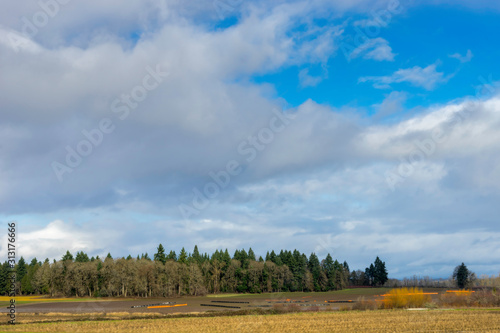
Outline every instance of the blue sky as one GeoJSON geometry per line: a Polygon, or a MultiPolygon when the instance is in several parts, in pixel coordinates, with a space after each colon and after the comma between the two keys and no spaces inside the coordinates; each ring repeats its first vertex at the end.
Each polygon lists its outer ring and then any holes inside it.
{"type": "MultiPolygon", "coordinates": [[[[383,76],[402,68],[417,66],[424,67],[437,64],[436,70],[445,76],[452,75],[449,81],[429,91],[406,83],[396,84],[393,89],[405,91],[411,96],[406,106],[410,108],[448,102],[454,99],[475,94],[476,87],[481,84],[481,72],[486,80],[488,75],[498,78],[498,69],[493,65],[499,57],[499,49],[493,45],[497,42],[494,32],[498,24],[498,12],[479,12],[452,6],[422,6],[401,13],[391,15],[388,26],[377,26],[380,32],[372,35],[388,40],[395,56],[393,61],[372,61],[360,58],[347,60],[341,46],[337,56],[329,58],[326,64],[308,64],[280,69],[275,72],[254,77],[254,81],[260,83],[272,83],[277,91],[277,95],[284,98],[293,106],[297,106],[309,99],[338,108],[347,105],[370,109],[374,104],[378,104],[391,89],[374,89],[372,85],[358,82],[360,77],[369,76],[383,76]],[[300,86],[299,72],[305,68],[313,75],[327,77],[315,86],[300,86]],[[461,63],[458,59],[448,57],[457,53],[466,56],[468,50],[473,50],[473,63],[461,63]]],[[[367,18],[363,15],[355,15],[348,18],[350,23],[345,30],[346,35],[354,37],[361,31],[368,39],[372,36],[365,28],[355,30],[352,23],[367,18]]],[[[348,53],[359,44],[346,38],[344,49],[348,53]]],[[[342,17],[336,20],[340,24],[346,19],[342,17]]]]}
{"type": "Polygon", "coordinates": [[[500,99],[498,91],[500,77],[498,37],[500,6],[496,1],[402,1],[388,0],[326,1],[189,1],[152,0],[124,5],[119,1],[62,4],[55,0],[45,2],[13,3],[0,15],[0,221],[18,221],[20,254],[28,258],[60,258],[67,250],[103,256],[110,251],[115,257],[154,252],[158,243],[177,251],[198,246],[202,252],[252,247],[259,256],[268,250],[293,249],[348,261],[352,269],[364,269],[378,255],[385,260],[391,277],[414,276],[448,277],[461,261],[479,275],[500,272],[500,231],[498,227],[500,188],[500,99]]]}

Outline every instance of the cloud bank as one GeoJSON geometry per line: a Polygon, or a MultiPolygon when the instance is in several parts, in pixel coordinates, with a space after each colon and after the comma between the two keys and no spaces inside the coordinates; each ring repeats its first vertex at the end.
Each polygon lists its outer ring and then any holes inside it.
{"type": "MultiPolygon", "coordinates": [[[[335,4],[273,1],[241,4],[225,16],[238,18],[236,23],[218,28],[219,14],[210,2],[149,1],[144,5],[89,1],[85,6],[76,2],[58,2],[60,10],[33,34],[23,34],[23,16],[32,21],[36,13],[44,10],[35,3],[13,4],[9,15],[1,13],[0,46],[0,208],[4,220],[16,219],[22,231],[18,237],[22,256],[59,258],[66,250],[125,256],[154,251],[158,243],[177,250],[198,245],[201,251],[251,246],[259,254],[271,249],[294,248],[347,260],[353,268],[364,268],[378,254],[386,261],[393,277],[413,274],[447,276],[459,261],[472,261],[486,273],[495,273],[499,251],[497,218],[500,189],[500,99],[494,92],[486,96],[472,96],[407,111],[404,104],[411,95],[402,91],[387,93],[376,106],[373,119],[354,107],[338,107],[310,99],[292,107],[271,84],[254,82],[253,77],[289,69],[325,64],[337,55],[345,23],[333,19],[321,24],[307,18],[311,13],[320,19],[325,12],[340,17],[347,12],[365,13],[388,6],[385,1],[335,1],[335,4]],[[180,207],[193,208],[187,215],[180,207]]],[[[360,76],[359,83],[370,82],[377,89],[409,85],[431,92],[452,78],[434,64],[426,66],[404,66],[384,76],[360,76]]],[[[397,58],[387,40],[380,37],[358,47],[352,58],[392,62],[397,58]]],[[[301,87],[317,87],[323,79],[340,80],[333,69],[328,76],[316,77],[303,68],[298,76],[301,87]]],[[[456,55],[462,63],[473,57],[456,55]]]]}

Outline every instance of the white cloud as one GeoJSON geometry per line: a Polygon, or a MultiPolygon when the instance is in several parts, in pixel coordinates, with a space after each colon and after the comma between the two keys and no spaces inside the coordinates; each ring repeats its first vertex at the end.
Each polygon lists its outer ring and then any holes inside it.
{"type": "Polygon", "coordinates": [[[398,70],[390,76],[368,76],[359,78],[359,82],[374,82],[373,86],[378,89],[389,89],[391,84],[396,83],[408,82],[414,86],[423,88],[427,90],[433,90],[440,84],[445,83],[454,75],[449,75],[445,76],[443,72],[438,72],[436,69],[437,65],[435,63],[424,68],[417,66],[410,68],[398,70]]]}
{"type": "Polygon", "coordinates": [[[60,259],[68,249],[73,254],[79,251],[94,251],[104,246],[103,239],[111,243],[116,241],[117,232],[112,232],[101,229],[98,232],[69,223],[66,223],[60,220],[56,220],[49,223],[44,227],[38,230],[33,231],[25,230],[22,222],[17,224],[19,232],[18,240],[19,250],[19,255],[24,257],[25,259],[37,257],[38,261],[47,258],[60,259]]]}
{"type": "Polygon", "coordinates": [[[442,135],[441,149],[439,153],[449,156],[461,157],[465,154],[473,154],[491,149],[499,137],[493,129],[498,125],[499,118],[498,109],[500,105],[500,100],[497,96],[488,100],[482,101],[467,100],[457,103],[432,108],[426,113],[416,116],[393,125],[374,126],[360,135],[361,141],[357,142],[361,146],[366,144],[368,149],[378,151],[387,156],[401,155],[412,150],[416,139],[422,140],[432,138],[437,129],[442,135]]]}
{"type": "Polygon", "coordinates": [[[388,41],[384,39],[379,37],[380,38],[369,39],[351,52],[350,56],[351,60],[361,56],[365,59],[370,59],[378,61],[394,61],[395,54],[393,53],[388,41]]]}
{"type": "Polygon", "coordinates": [[[306,67],[306,69],[302,69],[299,73],[299,81],[301,86],[304,87],[314,87],[318,85],[320,83],[326,78],[327,78],[327,74],[326,70],[321,76],[310,76],[309,71],[306,67]]]}
{"type": "Polygon", "coordinates": [[[0,26],[0,43],[12,50],[17,52],[21,51],[35,53],[39,53],[43,50],[37,43],[32,41],[29,37],[19,33],[19,32],[9,29],[2,29],[0,26]]]}
{"type": "Polygon", "coordinates": [[[343,230],[349,232],[354,230],[359,226],[361,226],[365,224],[364,222],[360,221],[343,221],[345,222],[340,222],[340,225],[343,230]]]}
{"type": "Polygon", "coordinates": [[[406,101],[409,95],[405,92],[393,91],[385,97],[381,104],[374,105],[376,112],[376,119],[385,117],[399,112],[403,110],[403,105],[406,101]]]}
{"type": "Polygon", "coordinates": [[[458,60],[462,63],[465,63],[470,62],[473,57],[473,55],[470,49],[468,49],[466,55],[464,56],[460,55],[462,54],[456,53],[448,56],[451,58],[454,58],[458,60]]]}
{"type": "Polygon", "coordinates": [[[373,17],[371,18],[358,20],[353,23],[354,26],[358,26],[363,28],[370,27],[386,27],[388,26],[388,22],[377,17],[373,17]]]}

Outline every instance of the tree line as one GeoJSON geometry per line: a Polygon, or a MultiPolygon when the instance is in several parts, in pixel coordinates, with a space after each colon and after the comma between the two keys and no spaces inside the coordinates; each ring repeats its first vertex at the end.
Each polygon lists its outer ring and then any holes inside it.
{"type": "MultiPolygon", "coordinates": [[[[351,285],[383,285],[387,280],[387,271],[383,262],[377,257],[374,263],[362,271],[350,271],[347,262],[335,261],[329,253],[321,262],[314,252],[308,257],[297,250],[292,251],[282,250],[278,254],[273,251],[267,253],[265,258],[257,258],[253,250],[236,250],[232,257],[228,251],[217,250],[211,255],[199,253],[197,245],[190,254],[183,247],[178,256],[173,250],[167,254],[161,243],[152,258],[146,253],[136,257],[114,258],[109,253],[104,259],[91,257],[82,251],[78,252],[75,257],[68,251],[60,260],[51,262],[47,258],[43,263],[34,258],[27,264],[22,256],[16,265],[17,281],[16,289],[18,294],[38,294],[74,296],[107,297],[131,296],[150,297],[162,297],[180,295],[200,295],[224,292],[253,293],[295,291],[318,291],[339,290],[351,285]]],[[[6,294],[8,290],[7,277],[9,266],[6,261],[0,268],[0,294],[6,294]]]]}
{"type": "Polygon", "coordinates": [[[500,287],[500,274],[498,277],[494,275],[490,276],[484,275],[479,278],[478,279],[475,273],[468,269],[466,265],[462,262],[460,265],[456,266],[452,274],[449,278],[445,279],[444,278],[434,279],[428,276],[423,276],[423,277],[415,275],[411,278],[395,279],[390,279],[386,282],[385,286],[393,288],[402,287],[438,288],[449,288],[470,289],[476,287],[476,286],[485,288],[496,288],[500,287]]]}

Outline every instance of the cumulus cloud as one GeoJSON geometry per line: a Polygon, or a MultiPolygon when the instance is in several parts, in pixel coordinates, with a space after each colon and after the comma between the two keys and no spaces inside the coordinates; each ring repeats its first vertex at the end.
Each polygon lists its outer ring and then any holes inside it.
{"type": "MultiPolygon", "coordinates": [[[[96,237],[96,232],[87,226],[83,227],[77,225],[73,223],[66,223],[60,220],[50,221],[45,227],[35,230],[25,230],[23,223],[17,223],[18,237],[17,241],[19,255],[24,257],[25,259],[37,257],[38,261],[47,258],[60,259],[64,253],[68,250],[74,254],[79,251],[83,251],[88,252],[89,250],[102,256],[103,242],[104,237],[111,244],[116,243],[119,233],[118,231],[107,230],[106,226],[100,228],[98,233],[100,237],[96,237]]],[[[3,250],[7,251],[4,243],[2,245],[3,250]]]]}
{"type": "Polygon", "coordinates": [[[393,83],[398,83],[407,82],[416,87],[421,87],[427,90],[433,90],[440,84],[445,83],[454,75],[446,75],[442,72],[437,71],[435,63],[424,68],[417,66],[411,68],[401,69],[398,70],[389,76],[368,76],[359,78],[359,82],[373,82],[373,86],[378,89],[389,89],[393,83]]]}

